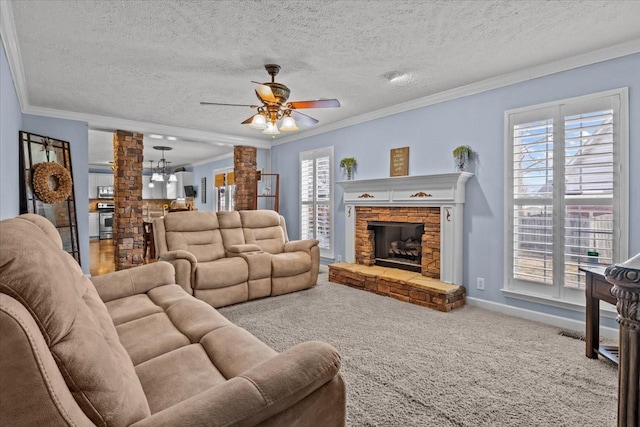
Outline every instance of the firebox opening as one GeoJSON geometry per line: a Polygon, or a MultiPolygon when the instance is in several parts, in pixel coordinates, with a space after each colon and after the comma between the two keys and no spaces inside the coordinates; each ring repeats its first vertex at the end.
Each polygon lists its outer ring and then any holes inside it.
{"type": "Polygon", "coordinates": [[[368,230],[374,231],[374,245],[375,265],[398,268],[410,271],[421,272],[422,266],[422,236],[424,232],[424,223],[419,223],[372,221],[368,222],[368,230]]]}

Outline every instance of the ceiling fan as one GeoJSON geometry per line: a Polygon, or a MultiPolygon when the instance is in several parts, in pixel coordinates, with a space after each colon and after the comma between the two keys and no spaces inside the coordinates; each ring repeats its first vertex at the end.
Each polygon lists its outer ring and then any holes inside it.
{"type": "Polygon", "coordinates": [[[298,109],[319,108],[335,108],[340,107],[340,102],[336,99],[324,99],[304,101],[287,101],[291,90],[283,84],[275,82],[275,77],[279,72],[281,67],[276,64],[266,64],[265,69],[271,77],[271,82],[260,83],[253,81],[256,85],[255,93],[263,105],[236,104],[209,102],[200,102],[201,105],[213,105],[247,107],[257,110],[257,113],[242,122],[253,128],[262,130],[264,134],[273,135],[280,134],[280,131],[294,131],[298,130],[296,122],[308,125],[315,125],[319,120],[297,111],[298,109]],[[283,120],[279,128],[277,122],[283,120]]]}

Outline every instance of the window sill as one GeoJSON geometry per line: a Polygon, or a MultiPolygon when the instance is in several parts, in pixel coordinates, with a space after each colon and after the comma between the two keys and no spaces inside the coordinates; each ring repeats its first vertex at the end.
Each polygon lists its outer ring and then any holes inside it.
{"type": "MultiPolygon", "coordinates": [[[[586,302],[578,302],[565,300],[533,294],[521,291],[505,289],[501,289],[502,292],[506,297],[555,307],[574,311],[585,312],[586,306],[586,302]]],[[[614,305],[601,301],[600,306],[600,314],[604,317],[613,319],[617,319],[617,311],[614,305]]]]}

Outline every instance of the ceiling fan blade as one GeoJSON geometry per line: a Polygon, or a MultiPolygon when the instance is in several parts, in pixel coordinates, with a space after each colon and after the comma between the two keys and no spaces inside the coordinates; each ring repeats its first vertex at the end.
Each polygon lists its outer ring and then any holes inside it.
{"type": "Polygon", "coordinates": [[[257,83],[256,86],[256,93],[259,99],[263,101],[264,102],[277,102],[277,101],[270,87],[263,84],[257,83]]]}
{"type": "Polygon", "coordinates": [[[246,104],[235,104],[225,103],[205,102],[200,102],[201,105],[209,105],[228,106],[233,106],[244,107],[257,108],[257,106],[246,104]]]}
{"type": "Polygon", "coordinates": [[[321,99],[319,100],[299,101],[295,101],[287,103],[287,107],[294,109],[319,108],[336,108],[341,106],[340,102],[336,99],[321,99]]]}
{"type": "Polygon", "coordinates": [[[240,124],[249,124],[251,123],[253,119],[256,115],[253,115],[247,119],[240,124]]]}
{"type": "Polygon", "coordinates": [[[319,121],[316,119],[305,114],[298,112],[294,110],[290,110],[291,112],[291,117],[293,117],[296,122],[302,124],[311,126],[317,124],[319,121]]]}

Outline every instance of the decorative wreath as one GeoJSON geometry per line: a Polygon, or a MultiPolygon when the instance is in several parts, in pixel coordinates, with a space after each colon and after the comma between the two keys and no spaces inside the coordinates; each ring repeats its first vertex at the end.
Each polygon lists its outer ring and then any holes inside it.
{"type": "Polygon", "coordinates": [[[40,163],[34,166],[33,182],[33,186],[35,193],[39,199],[46,203],[53,204],[63,202],[71,195],[72,189],[72,180],[69,171],[60,164],[55,162],[40,163]],[[53,189],[50,187],[50,178],[53,178],[54,184],[53,189]]]}

